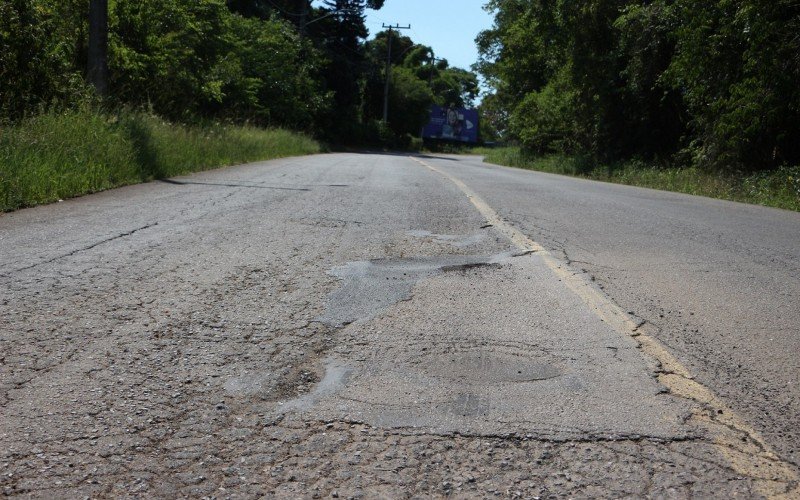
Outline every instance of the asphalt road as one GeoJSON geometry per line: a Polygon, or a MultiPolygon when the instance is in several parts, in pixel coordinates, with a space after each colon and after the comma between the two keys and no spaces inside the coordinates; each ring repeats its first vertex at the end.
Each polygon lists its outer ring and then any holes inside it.
{"type": "Polygon", "coordinates": [[[0,216],[0,487],[5,495],[40,497],[429,497],[778,497],[797,498],[800,433],[800,214],[701,198],[579,180],[488,165],[476,157],[338,154],[258,163],[125,188],[0,216]]]}

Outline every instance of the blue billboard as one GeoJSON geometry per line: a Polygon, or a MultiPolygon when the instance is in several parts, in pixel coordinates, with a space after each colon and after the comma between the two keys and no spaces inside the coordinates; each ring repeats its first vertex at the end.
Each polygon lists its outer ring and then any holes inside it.
{"type": "Polygon", "coordinates": [[[424,127],[422,137],[425,139],[435,139],[474,143],[478,143],[478,113],[476,109],[471,109],[448,107],[442,107],[434,105],[431,110],[429,123],[424,127]]]}

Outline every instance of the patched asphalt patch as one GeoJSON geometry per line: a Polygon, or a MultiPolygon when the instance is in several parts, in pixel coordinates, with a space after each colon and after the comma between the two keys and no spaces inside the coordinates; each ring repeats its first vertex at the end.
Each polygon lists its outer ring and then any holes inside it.
{"type": "Polygon", "coordinates": [[[528,382],[552,379],[561,376],[565,370],[553,359],[539,360],[526,355],[511,354],[488,349],[469,352],[457,352],[431,356],[427,357],[423,364],[425,372],[436,377],[456,381],[463,384],[467,384],[472,381],[484,384],[512,382],[528,382]]]}
{"type": "Polygon", "coordinates": [[[437,234],[421,230],[415,230],[407,232],[410,235],[418,238],[429,239],[440,243],[444,243],[459,248],[465,248],[482,242],[487,236],[483,233],[477,233],[469,235],[457,235],[437,234]]]}
{"type": "Polygon", "coordinates": [[[444,272],[463,271],[483,267],[500,267],[503,261],[516,256],[508,252],[492,255],[456,255],[433,257],[422,257],[403,259],[381,259],[351,262],[331,270],[331,274],[341,279],[341,286],[328,296],[325,312],[317,319],[326,324],[338,328],[359,320],[370,320],[392,305],[410,298],[413,287],[419,281],[444,272]]]}

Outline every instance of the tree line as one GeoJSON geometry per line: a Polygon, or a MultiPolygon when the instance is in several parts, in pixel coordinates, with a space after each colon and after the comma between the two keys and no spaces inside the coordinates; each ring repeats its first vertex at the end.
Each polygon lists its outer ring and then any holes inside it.
{"type": "Polygon", "coordinates": [[[490,0],[486,7],[496,15],[494,25],[477,37],[481,60],[475,66],[495,91],[484,99],[482,109],[484,117],[508,139],[518,141],[526,151],[536,154],[564,154],[586,159],[590,163],[643,159],[666,165],[690,165],[712,170],[747,172],[800,164],[800,5],[796,0],[590,0],[579,2],[566,0],[490,0]]]}
{"type": "MultiPolygon", "coordinates": [[[[430,104],[469,105],[479,93],[476,74],[433,58],[433,50],[393,31],[382,31],[369,41],[364,9],[380,9],[384,0],[327,0],[317,7],[307,0],[110,0],[108,10],[108,95],[101,105],[143,108],[170,120],[189,122],[212,120],[305,130],[332,142],[363,143],[378,141],[407,141],[409,134],[416,135],[426,119],[430,104]],[[389,36],[392,40],[388,125],[381,124],[389,36]]],[[[87,79],[88,23],[89,3],[85,0],[0,0],[0,119],[7,123],[44,111],[98,101],[87,79]]]]}

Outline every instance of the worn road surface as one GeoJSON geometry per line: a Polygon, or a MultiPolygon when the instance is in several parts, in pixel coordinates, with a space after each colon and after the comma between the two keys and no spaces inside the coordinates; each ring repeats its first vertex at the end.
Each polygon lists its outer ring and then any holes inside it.
{"type": "Polygon", "coordinates": [[[497,167],[475,157],[337,154],[257,163],[116,190],[0,216],[0,490],[4,495],[37,498],[152,497],[507,497],[800,498],[800,214],[752,206],[497,167]]]}

